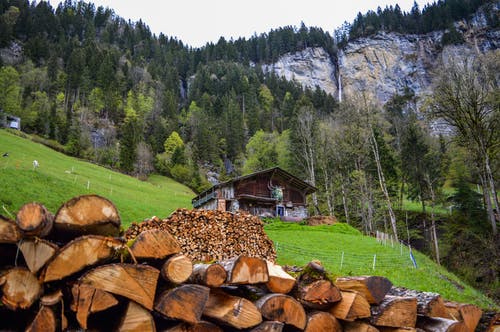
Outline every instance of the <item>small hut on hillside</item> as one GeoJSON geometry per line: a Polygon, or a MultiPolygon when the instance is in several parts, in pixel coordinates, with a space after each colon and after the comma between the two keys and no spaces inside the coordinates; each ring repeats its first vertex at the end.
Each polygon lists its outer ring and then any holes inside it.
{"type": "Polygon", "coordinates": [[[193,208],[212,210],[231,211],[243,210],[257,216],[268,217],[277,216],[285,220],[299,220],[308,217],[306,196],[316,191],[316,188],[278,167],[274,167],[266,170],[235,178],[226,182],[215,185],[211,188],[201,193],[192,200],[193,208]]]}

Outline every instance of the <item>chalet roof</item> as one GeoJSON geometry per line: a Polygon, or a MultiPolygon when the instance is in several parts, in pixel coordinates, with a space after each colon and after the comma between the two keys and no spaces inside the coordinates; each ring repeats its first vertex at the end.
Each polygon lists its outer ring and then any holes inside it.
{"type": "Polygon", "coordinates": [[[192,200],[195,201],[200,197],[204,196],[218,188],[250,178],[271,173],[273,177],[275,176],[280,178],[284,180],[294,187],[308,194],[315,192],[317,188],[304,181],[300,179],[288,172],[278,167],[274,167],[264,170],[260,171],[246,175],[234,178],[225,182],[220,183],[215,185],[209,189],[201,193],[196,197],[192,200]]]}

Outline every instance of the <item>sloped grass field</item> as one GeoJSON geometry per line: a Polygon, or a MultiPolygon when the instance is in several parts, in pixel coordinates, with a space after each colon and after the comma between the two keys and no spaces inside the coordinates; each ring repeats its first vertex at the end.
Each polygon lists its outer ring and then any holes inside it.
{"type": "Polygon", "coordinates": [[[177,208],[191,208],[191,200],[195,195],[190,189],[167,177],[156,175],[151,176],[147,181],[141,181],[135,178],[57,152],[45,146],[14,135],[4,130],[0,130],[0,156],[8,151],[8,157],[0,157],[0,214],[9,215],[14,215],[22,205],[28,202],[37,201],[43,203],[51,212],[55,213],[61,204],[75,196],[86,194],[98,194],[111,200],[117,207],[121,217],[123,226],[127,227],[132,221],[140,221],[154,215],[162,218],[166,217],[177,208]],[[35,171],[33,166],[33,160],[38,160],[39,166],[35,171]]]}
{"type": "Polygon", "coordinates": [[[314,259],[318,259],[333,276],[378,275],[388,277],[394,285],[422,291],[438,292],[444,298],[448,300],[475,304],[483,308],[498,310],[499,308],[495,303],[480,292],[469,286],[444,268],[436,265],[433,261],[426,256],[416,251],[412,251],[417,265],[416,269],[410,257],[409,248],[393,242],[380,243],[374,238],[362,235],[359,231],[346,224],[341,223],[332,225],[310,226],[276,221],[265,225],[265,231],[274,242],[277,249],[279,264],[303,266],[314,259]]]}

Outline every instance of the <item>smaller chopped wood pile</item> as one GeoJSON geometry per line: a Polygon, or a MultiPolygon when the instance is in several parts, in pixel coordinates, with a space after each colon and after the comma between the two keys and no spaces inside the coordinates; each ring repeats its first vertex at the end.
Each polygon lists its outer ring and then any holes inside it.
{"type": "MultiPolygon", "coordinates": [[[[164,226],[175,224],[180,233],[190,230],[181,220],[187,220],[192,213],[198,221],[210,225],[207,212],[179,210],[165,223],[155,218],[143,225],[134,225],[124,236],[120,236],[120,220],[117,210],[111,202],[99,196],[89,195],[74,198],[63,205],[54,216],[42,204],[30,203],[22,207],[15,220],[0,217],[0,330],[19,331],[63,331],[67,330],[132,331],[293,331],[474,331],[483,311],[472,305],[446,302],[438,294],[418,292],[394,287],[387,278],[376,276],[348,277],[332,279],[319,262],[314,261],[301,268],[283,268],[264,258],[245,254],[229,257],[230,253],[221,251],[221,259],[214,262],[204,262],[191,257],[198,249],[191,251],[164,226]]],[[[482,328],[486,331],[496,331],[499,316],[495,314],[483,315],[482,328]]],[[[203,253],[212,257],[217,254],[203,253]]],[[[232,227],[238,226],[234,219],[232,227]]]]}

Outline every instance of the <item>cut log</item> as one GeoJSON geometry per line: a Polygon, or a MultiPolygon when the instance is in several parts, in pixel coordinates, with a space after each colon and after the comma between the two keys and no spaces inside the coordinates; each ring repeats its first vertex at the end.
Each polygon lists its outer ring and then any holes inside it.
{"type": "Polygon", "coordinates": [[[344,332],[378,332],[379,330],[375,327],[365,322],[359,321],[355,321],[357,322],[345,322],[343,326],[344,328],[344,332]]]}
{"type": "Polygon", "coordinates": [[[416,327],[428,332],[468,332],[468,329],[464,322],[457,321],[438,317],[433,318],[424,316],[418,316],[416,327]]]}
{"type": "Polygon", "coordinates": [[[0,216],[0,243],[17,243],[21,238],[21,234],[15,222],[1,215],[0,216]]]}
{"type": "Polygon", "coordinates": [[[260,311],[263,317],[269,320],[279,321],[289,325],[291,325],[299,329],[304,329],[307,322],[307,317],[304,309],[300,303],[290,296],[282,294],[268,294],[256,301],[255,304],[260,311]]]}
{"type": "Polygon", "coordinates": [[[46,208],[46,207],[39,203],[34,202],[32,203],[28,203],[22,206],[18,212],[16,218],[16,223],[19,228],[24,236],[31,236],[44,237],[48,235],[51,231],[53,226],[54,220],[54,216],[46,208]]]}
{"type": "Polygon", "coordinates": [[[269,276],[269,280],[266,285],[270,292],[275,293],[279,293],[286,294],[290,292],[293,288],[296,283],[295,278],[286,273],[281,266],[280,266],[266,260],[269,276]]]}
{"type": "Polygon", "coordinates": [[[179,253],[181,250],[179,243],[177,241],[168,231],[155,229],[156,230],[149,230],[141,232],[132,242],[130,248],[133,255],[138,259],[162,259],[170,255],[179,253]]]}
{"type": "Polygon", "coordinates": [[[202,314],[209,297],[209,288],[204,286],[191,284],[187,284],[165,291],[157,297],[155,304],[155,310],[168,318],[181,320],[182,321],[193,324],[198,323],[201,319],[202,314]]]}
{"type": "MultiPolygon", "coordinates": [[[[380,332],[417,332],[417,330],[416,328],[408,327],[389,327],[379,326],[377,327],[380,332]]],[[[418,330],[421,331],[423,330],[418,330]]]]}
{"type": "Polygon", "coordinates": [[[59,248],[54,244],[48,241],[41,239],[36,238],[32,239],[26,239],[22,241],[18,244],[19,248],[22,253],[27,266],[32,273],[36,274],[56,253],[59,248]]]}
{"type": "Polygon", "coordinates": [[[474,305],[470,304],[464,304],[453,302],[445,302],[445,306],[448,311],[449,315],[448,319],[463,321],[470,331],[475,331],[483,313],[481,309],[474,305]]]}
{"type": "Polygon", "coordinates": [[[276,321],[264,321],[262,323],[250,330],[250,332],[282,332],[284,327],[284,323],[276,321]]]}
{"type": "Polygon", "coordinates": [[[156,330],[155,323],[153,317],[150,312],[143,307],[136,303],[131,300],[128,304],[127,308],[117,330],[121,332],[133,332],[137,331],[146,332],[155,332],[156,330]]]}
{"type": "Polygon", "coordinates": [[[115,294],[123,296],[142,305],[147,309],[152,310],[155,296],[156,287],[159,276],[159,270],[147,265],[117,264],[108,264],[92,269],[80,278],[80,282],[88,284],[96,288],[115,294]]]}
{"type": "Polygon", "coordinates": [[[210,322],[205,321],[201,321],[199,322],[194,324],[182,323],[166,330],[164,331],[167,332],[224,332],[221,328],[214,324],[210,322]]]}
{"type": "Polygon", "coordinates": [[[188,280],[193,270],[193,265],[191,259],[184,255],[175,255],[177,256],[170,257],[163,265],[161,269],[161,274],[163,278],[167,281],[177,284],[183,283],[188,280]]]}
{"type": "Polygon", "coordinates": [[[415,297],[417,300],[417,314],[422,316],[448,318],[449,316],[448,311],[445,306],[444,302],[440,295],[436,293],[419,291],[393,287],[389,293],[390,295],[406,297],[415,297]]]}
{"type": "Polygon", "coordinates": [[[37,314],[31,324],[27,327],[26,332],[55,332],[57,329],[57,323],[56,316],[54,312],[50,307],[42,305],[39,310],[37,314]]]}
{"type": "Polygon", "coordinates": [[[42,306],[46,306],[51,308],[56,316],[56,330],[64,331],[67,329],[68,323],[67,319],[64,313],[64,296],[62,291],[59,289],[51,293],[45,295],[40,298],[40,303],[42,306]]]}
{"type": "Polygon", "coordinates": [[[219,263],[223,266],[227,273],[227,283],[232,284],[248,284],[265,283],[269,281],[269,276],[267,268],[267,264],[265,260],[258,258],[243,256],[239,256],[219,263]]]}
{"type": "Polygon", "coordinates": [[[360,293],[349,291],[341,291],[342,299],[338,302],[333,305],[329,312],[337,318],[348,321],[353,321],[360,318],[367,318],[371,316],[370,307],[368,302],[360,293]]]}
{"type": "Polygon", "coordinates": [[[119,236],[121,221],[117,210],[113,203],[106,199],[97,195],[83,195],[72,199],[62,205],[56,214],[54,225],[58,240],[64,239],[65,240],[74,238],[79,236],[86,235],[119,236]]]}
{"type": "Polygon", "coordinates": [[[72,289],[73,301],[71,308],[76,314],[77,320],[81,328],[86,329],[88,328],[87,323],[89,315],[98,312],[103,311],[118,304],[117,299],[112,294],[85,284],[75,284],[72,289]]]}
{"type": "Polygon", "coordinates": [[[362,276],[358,277],[348,277],[336,278],[335,285],[343,291],[356,291],[362,294],[370,304],[378,304],[382,302],[387,293],[391,290],[392,284],[387,278],[379,276],[362,276]]]}
{"type": "Polygon", "coordinates": [[[400,327],[415,327],[417,316],[417,300],[413,297],[403,297],[389,296],[389,295],[378,305],[371,306],[371,316],[370,320],[371,324],[377,326],[400,327]]]}
{"type": "Polygon", "coordinates": [[[200,263],[194,265],[192,273],[189,279],[189,282],[203,285],[216,288],[219,287],[226,281],[227,273],[223,266],[217,263],[207,264],[200,263]]]}
{"type": "Polygon", "coordinates": [[[321,310],[322,309],[327,309],[337,302],[341,300],[341,292],[331,281],[327,280],[318,280],[309,284],[305,284],[300,281],[295,295],[304,306],[308,308],[321,310]]]}
{"type": "Polygon", "coordinates": [[[108,237],[93,235],[88,235],[77,238],[66,244],[54,257],[48,264],[44,273],[44,282],[48,282],[62,279],[95,264],[104,262],[118,256],[120,248],[124,246],[119,239],[115,239],[108,237]]]}
{"type": "Polygon", "coordinates": [[[2,292],[1,302],[8,308],[12,310],[22,309],[26,309],[32,306],[33,303],[41,297],[42,289],[41,285],[35,276],[27,269],[23,267],[14,267],[0,275],[0,285],[2,292]]]}
{"type": "Polygon", "coordinates": [[[227,325],[239,329],[254,327],[262,322],[262,316],[257,307],[253,303],[246,299],[230,295],[218,289],[211,289],[208,301],[203,312],[203,315],[219,322],[224,325],[227,325]]]}
{"type": "Polygon", "coordinates": [[[53,306],[59,303],[63,300],[63,294],[61,290],[60,289],[52,293],[48,294],[45,295],[40,298],[40,304],[47,306],[53,306]]]}
{"type": "Polygon", "coordinates": [[[343,330],[342,326],[338,320],[334,316],[329,313],[325,312],[318,311],[308,314],[307,319],[307,323],[306,327],[304,331],[307,332],[342,332],[343,330]]]}

